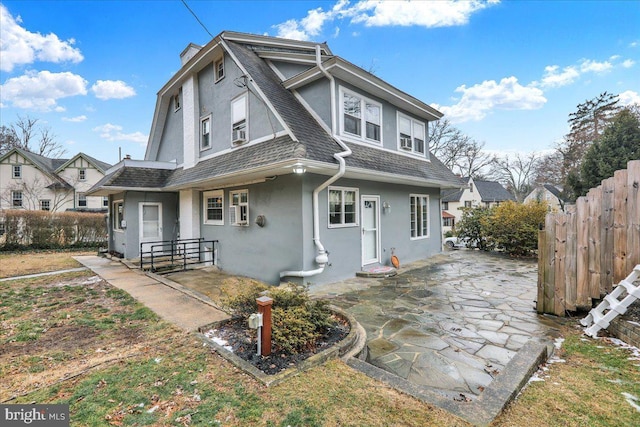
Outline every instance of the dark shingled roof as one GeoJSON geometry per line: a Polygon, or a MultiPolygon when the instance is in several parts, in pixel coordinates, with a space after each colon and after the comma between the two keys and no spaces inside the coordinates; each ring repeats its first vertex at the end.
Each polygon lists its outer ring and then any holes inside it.
{"type": "Polygon", "coordinates": [[[499,182],[491,181],[478,180],[474,180],[475,187],[481,196],[482,202],[490,202],[515,201],[515,197],[502,186],[499,182]]]}
{"type": "Polygon", "coordinates": [[[443,190],[441,193],[441,201],[444,202],[459,202],[463,193],[462,189],[458,190],[452,189],[454,190],[443,190]]]}
{"type": "MultiPolygon", "coordinates": [[[[343,151],[340,146],[289,90],[285,89],[276,73],[252,50],[236,42],[224,40],[230,51],[263,93],[295,137],[297,142],[287,135],[253,145],[239,148],[228,153],[198,162],[193,168],[185,169],[165,170],[165,174],[160,174],[159,170],[150,170],[145,178],[144,173],[134,172],[135,167],[124,167],[114,172],[95,185],[90,191],[95,191],[102,187],[117,187],[178,188],[190,183],[200,182],[238,172],[296,159],[305,159],[330,164],[337,165],[334,154],[343,151]]],[[[465,185],[433,155],[430,162],[400,154],[356,144],[347,144],[353,153],[345,159],[348,167],[421,179],[431,182],[446,185],[465,185]]]]}
{"type": "Polygon", "coordinates": [[[561,195],[561,191],[557,188],[554,186],[550,184],[545,184],[544,187],[546,189],[550,192],[556,197],[560,200],[562,200],[561,195]]]}

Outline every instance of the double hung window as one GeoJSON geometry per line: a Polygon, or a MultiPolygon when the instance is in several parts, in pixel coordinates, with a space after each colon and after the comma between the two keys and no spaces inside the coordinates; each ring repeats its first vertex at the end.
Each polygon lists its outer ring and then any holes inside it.
{"type": "Polygon", "coordinates": [[[214,62],[215,79],[215,83],[223,78],[225,74],[224,69],[224,57],[222,57],[214,62]]]}
{"type": "Polygon", "coordinates": [[[246,95],[244,95],[232,101],[231,107],[232,125],[232,144],[241,144],[247,140],[247,99],[246,95]]]}
{"type": "Polygon", "coordinates": [[[412,239],[426,238],[429,237],[429,232],[428,228],[429,222],[429,211],[428,213],[429,196],[425,195],[410,195],[410,230],[412,239]]]}
{"type": "Polygon", "coordinates": [[[413,154],[424,155],[426,151],[425,152],[426,131],[424,123],[420,122],[401,114],[398,114],[398,145],[401,150],[413,153],[413,154]]]}
{"type": "Polygon", "coordinates": [[[85,194],[83,193],[78,193],[78,202],[77,206],[80,207],[87,207],[87,199],[85,194]]]}
{"type": "Polygon", "coordinates": [[[82,168],[77,171],[79,172],[78,177],[79,181],[85,181],[86,179],[86,169],[82,168]]]}
{"type": "Polygon", "coordinates": [[[203,192],[203,200],[204,224],[217,225],[224,225],[224,211],[223,190],[219,190],[215,191],[203,192]]]}
{"type": "Polygon", "coordinates": [[[16,179],[20,179],[22,176],[22,165],[13,165],[12,170],[12,178],[16,179]]]}
{"type": "Polygon", "coordinates": [[[201,133],[200,137],[201,145],[201,150],[207,149],[211,147],[211,118],[212,117],[208,116],[201,119],[201,133]]]}
{"type": "Polygon", "coordinates": [[[334,187],[329,187],[328,197],[329,213],[329,228],[349,226],[354,226],[358,225],[358,189],[354,188],[334,187]]]}
{"type": "Polygon", "coordinates": [[[113,221],[112,225],[114,230],[118,230],[123,231],[122,223],[124,219],[124,209],[123,200],[113,202],[112,221],[113,221]]]}
{"type": "Polygon", "coordinates": [[[357,139],[368,142],[380,144],[382,140],[382,105],[355,93],[347,91],[341,88],[342,124],[342,134],[357,139]]]}
{"type": "Polygon", "coordinates": [[[11,192],[12,196],[12,206],[15,207],[23,207],[23,192],[21,191],[13,191],[11,192]]]}

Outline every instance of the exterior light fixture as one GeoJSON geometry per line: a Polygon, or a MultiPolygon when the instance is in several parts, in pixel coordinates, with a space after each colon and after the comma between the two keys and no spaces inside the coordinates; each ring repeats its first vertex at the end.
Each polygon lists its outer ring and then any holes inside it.
{"type": "Polygon", "coordinates": [[[293,165],[293,172],[296,174],[302,174],[306,172],[306,170],[305,166],[301,163],[297,163],[293,165]]]}
{"type": "Polygon", "coordinates": [[[389,213],[391,209],[391,205],[387,202],[383,202],[383,209],[384,213],[389,213]]]}

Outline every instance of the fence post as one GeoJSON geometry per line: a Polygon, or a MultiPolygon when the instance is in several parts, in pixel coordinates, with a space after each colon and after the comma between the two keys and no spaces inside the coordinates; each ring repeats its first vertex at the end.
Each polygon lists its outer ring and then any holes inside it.
{"type": "Polygon", "coordinates": [[[258,311],[262,316],[263,323],[260,340],[261,340],[261,352],[263,356],[269,356],[271,352],[271,338],[272,320],[271,307],[273,303],[273,299],[267,296],[263,296],[256,299],[258,306],[258,311]]]}
{"type": "Polygon", "coordinates": [[[634,160],[627,163],[628,178],[627,183],[627,245],[626,268],[626,274],[632,271],[635,265],[640,264],[640,160],[634,160]]]}

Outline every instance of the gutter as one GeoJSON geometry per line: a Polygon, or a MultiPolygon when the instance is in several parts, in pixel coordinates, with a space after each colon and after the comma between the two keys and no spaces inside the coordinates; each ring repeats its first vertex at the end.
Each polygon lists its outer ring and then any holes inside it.
{"type": "Polygon", "coordinates": [[[315,270],[286,271],[280,272],[280,278],[289,277],[299,277],[304,278],[314,276],[323,272],[328,262],[328,253],[325,249],[320,240],[319,213],[319,193],[345,174],[346,164],[344,158],[352,154],[351,149],[338,138],[336,128],[336,121],[335,82],[334,77],[330,75],[322,65],[321,56],[321,46],[316,44],[316,62],[319,69],[330,81],[331,123],[331,136],[344,151],[336,153],[332,156],[339,162],[339,171],[315,189],[312,196],[313,214],[313,240],[317,250],[315,261],[318,266],[315,270]]]}

